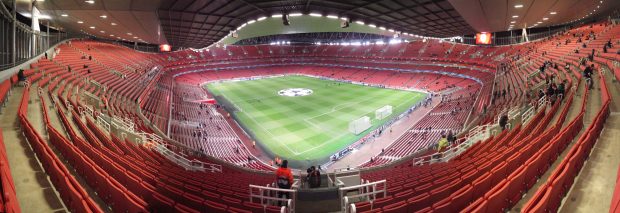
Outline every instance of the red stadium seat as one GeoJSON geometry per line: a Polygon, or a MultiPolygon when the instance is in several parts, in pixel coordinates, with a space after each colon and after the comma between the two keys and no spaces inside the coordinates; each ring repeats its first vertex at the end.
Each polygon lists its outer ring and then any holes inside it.
{"type": "Polygon", "coordinates": [[[382,212],[389,213],[403,213],[407,212],[407,202],[405,201],[398,201],[400,202],[393,203],[389,205],[382,207],[382,212]]]}
{"type": "Polygon", "coordinates": [[[508,193],[507,198],[509,203],[509,207],[517,203],[521,198],[525,190],[524,179],[525,177],[526,165],[522,165],[524,166],[521,166],[515,171],[507,178],[509,180],[508,185],[508,193]]]}
{"type": "Polygon", "coordinates": [[[423,209],[424,208],[429,206],[433,204],[430,203],[430,197],[428,193],[422,193],[424,194],[420,194],[408,199],[407,201],[408,205],[407,211],[410,212],[415,212],[423,209]]]}
{"type": "Polygon", "coordinates": [[[223,204],[207,200],[206,200],[204,204],[205,204],[207,208],[207,212],[224,213],[226,212],[227,208],[227,206],[223,204]]]}
{"type": "Polygon", "coordinates": [[[175,211],[181,213],[200,213],[200,211],[193,209],[189,207],[185,206],[181,204],[176,204],[175,207],[175,211]]]}
{"type": "Polygon", "coordinates": [[[432,206],[433,210],[433,212],[440,213],[449,213],[453,212],[452,209],[452,205],[451,201],[452,199],[451,197],[447,197],[438,202],[437,202],[432,206]]]}
{"type": "Polygon", "coordinates": [[[481,197],[489,190],[491,186],[490,179],[491,178],[490,173],[487,172],[480,176],[475,180],[474,180],[472,184],[473,192],[472,196],[475,198],[477,197],[481,197]]]}
{"type": "Polygon", "coordinates": [[[503,212],[507,206],[507,200],[508,188],[508,184],[506,179],[504,179],[485,194],[485,198],[487,199],[488,204],[487,209],[488,207],[488,211],[495,212],[503,212]]]}

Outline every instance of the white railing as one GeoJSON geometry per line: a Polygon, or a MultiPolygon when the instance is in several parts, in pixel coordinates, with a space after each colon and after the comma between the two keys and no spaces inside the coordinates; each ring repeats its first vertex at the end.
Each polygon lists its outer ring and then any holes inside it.
{"type": "Polygon", "coordinates": [[[521,109],[520,107],[515,107],[511,108],[508,112],[508,117],[509,119],[513,119],[517,117],[520,113],[521,109]]]}
{"type": "Polygon", "coordinates": [[[110,125],[111,124],[106,121],[105,120],[103,116],[96,116],[96,120],[97,124],[101,126],[109,133],[111,130],[110,125]]]}
{"type": "Polygon", "coordinates": [[[135,125],[133,121],[131,119],[119,117],[120,116],[113,116],[112,120],[112,124],[119,128],[124,130],[128,132],[135,132],[135,125]]]}
{"type": "Polygon", "coordinates": [[[82,110],[87,111],[85,112],[89,114],[87,115],[94,116],[94,112],[93,108],[88,106],[84,106],[84,109],[82,110]]]}
{"type": "Polygon", "coordinates": [[[254,202],[254,199],[258,199],[261,205],[266,206],[270,205],[272,206],[282,202],[286,203],[286,205],[282,206],[280,212],[283,213],[290,213],[294,212],[295,208],[295,203],[297,196],[297,190],[291,189],[283,189],[275,187],[270,187],[268,184],[267,186],[249,185],[250,202],[254,202]],[[280,198],[279,194],[288,192],[288,198],[280,198]]]}
{"type": "Polygon", "coordinates": [[[152,149],[158,152],[164,156],[168,159],[174,162],[187,170],[194,171],[199,171],[208,172],[206,171],[215,172],[222,172],[222,166],[218,164],[207,163],[200,161],[194,159],[190,160],[167,148],[166,144],[163,143],[163,139],[159,136],[155,134],[141,132],[137,134],[142,138],[140,143],[144,146],[152,149]]]}
{"type": "Polygon", "coordinates": [[[362,171],[357,168],[338,168],[340,169],[335,169],[333,173],[327,175],[330,183],[333,184],[329,186],[337,187],[341,187],[349,185],[356,185],[360,183],[361,181],[361,172],[362,171]]]}
{"type": "MultiPolygon", "coordinates": [[[[365,181],[367,182],[359,185],[344,187],[339,188],[339,195],[341,203],[341,212],[350,212],[349,206],[351,202],[354,202],[353,199],[359,200],[370,201],[371,205],[374,200],[378,198],[377,195],[382,195],[382,197],[387,197],[387,187],[386,180],[382,180],[378,181],[372,182],[365,181]],[[353,195],[346,195],[351,191],[355,191],[357,193],[353,195]]],[[[353,204],[353,208],[355,208],[353,204]]]]}
{"type": "Polygon", "coordinates": [[[442,152],[437,152],[426,156],[418,157],[413,159],[413,165],[422,165],[435,163],[440,162],[446,162],[459,155],[476,143],[480,141],[483,141],[489,138],[493,132],[490,132],[498,126],[497,124],[489,124],[487,125],[477,126],[471,129],[465,137],[465,140],[456,146],[452,146],[446,150],[442,152]]]}
{"type": "Polygon", "coordinates": [[[523,120],[522,118],[524,124],[527,123],[529,123],[532,118],[537,111],[537,110],[544,109],[544,108],[546,104],[546,96],[542,96],[544,97],[540,98],[536,104],[538,105],[536,106],[532,106],[525,111],[522,115],[523,120]]]}

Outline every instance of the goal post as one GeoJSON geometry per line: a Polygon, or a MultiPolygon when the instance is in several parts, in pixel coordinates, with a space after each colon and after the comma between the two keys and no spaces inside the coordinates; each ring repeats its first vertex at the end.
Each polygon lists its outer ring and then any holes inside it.
{"type": "Polygon", "coordinates": [[[392,109],[394,108],[390,105],[387,105],[383,107],[376,110],[375,113],[375,117],[377,120],[381,120],[387,117],[392,114],[392,109]]]}
{"type": "Polygon", "coordinates": [[[370,117],[366,116],[364,116],[362,117],[357,119],[350,122],[349,127],[349,131],[352,133],[357,135],[361,133],[371,127],[370,117]]]}

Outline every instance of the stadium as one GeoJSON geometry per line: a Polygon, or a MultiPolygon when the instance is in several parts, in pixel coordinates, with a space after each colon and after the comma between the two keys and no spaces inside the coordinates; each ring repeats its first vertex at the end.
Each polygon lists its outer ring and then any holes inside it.
{"type": "Polygon", "coordinates": [[[313,0],[1,0],[0,5],[0,184],[0,212],[281,212],[378,212],[601,212],[620,213],[620,101],[620,1],[614,0],[353,0],[349,1],[313,0]]]}

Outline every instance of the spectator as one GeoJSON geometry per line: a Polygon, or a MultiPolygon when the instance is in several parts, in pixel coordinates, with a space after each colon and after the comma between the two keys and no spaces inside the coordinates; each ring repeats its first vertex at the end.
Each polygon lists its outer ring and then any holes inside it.
{"type": "Polygon", "coordinates": [[[540,89],[538,95],[538,99],[540,99],[545,96],[545,94],[543,90],[544,89],[540,89]]]}
{"type": "Polygon", "coordinates": [[[23,82],[27,80],[23,69],[20,69],[17,74],[18,80],[19,82],[23,82]]]}
{"type": "MultiPolygon", "coordinates": [[[[276,170],[276,181],[278,188],[283,189],[291,189],[293,181],[293,176],[291,171],[288,167],[288,162],[287,160],[283,160],[280,166],[281,167],[276,170]]],[[[287,192],[278,192],[278,198],[282,198],[286,197],[286,199],[290,199],[290,194],[287,192]]],[[[280,205],[281,205],[285,202],[283,202],[279,201],[280,205]]]]}
{"type": "Polygon", "coordinates": [[[590,91],[593,87],[593,84],[592,77],[594,70],[594,64],[590,65],[592,66],[587,66],[584,70],[584,77],[586,78],[590,91]]]}
{"type": "Polygon", "coordinates": [[[70,65],[67,65],[67,69],[69,73],[70,71],[71,73],[72,69],[70,65]]]}
{"type": "Polygon", "coordinates": [[[456,136],[453,133],[451,129],[448,133],[447,138],[447,139],[449,143],[450,144],[454,144],[455,140],[456,140],[456,136]]]}
{"type": "Polygon", "coordinates": [[[438,142],[437,143],[437,151],[439,152],[443,151],[444,148],[448,146],[448,141],[446,135],[442,135],[438,142]]]}
{"type": "Polygon", "coordinates": [[[563,81],[563,82],[558,85],[557,89],[557,93],[560,97],[560,99],[563,99],[563,97],[565,90],[565,86],[566,80],[563,81]]]}
{"type": "Polygon", "coordinates": [[[88,58],[90,60],[92,60],[92,56],[89,55],[88,58]]]}
{"type": "Polygon", "coordinates": [[[605,53],[609,52],[607,50],[607,45],[604,45],[603,48],[603,52],[605,53]]]}
{"type": "Polygon", "coordinates": [[[506,126],[508,122],[508,116],[505,114],[504,114],[500,117],[499,124],[502,130],[505,130],[506,128],[506,126]]]}
{"type": "Polygon", "coordinates": [[[315,166],[311,166],[307,171],[307,179],[310,188],[317,188],[321,186],[321,175],[319,170],[317,170],[315,166]]]}

